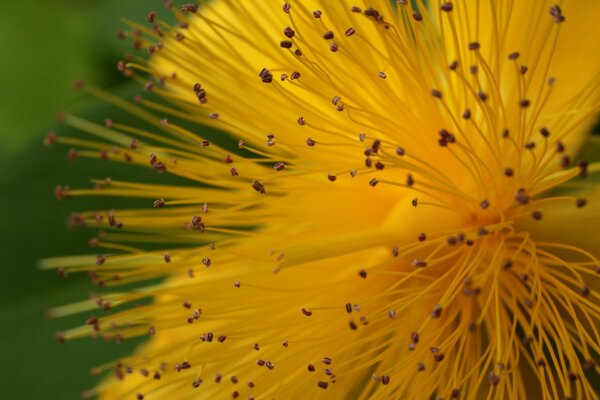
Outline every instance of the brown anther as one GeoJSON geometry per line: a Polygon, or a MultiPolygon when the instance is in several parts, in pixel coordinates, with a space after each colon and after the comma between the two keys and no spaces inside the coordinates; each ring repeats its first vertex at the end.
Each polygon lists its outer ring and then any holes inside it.
{"type": "Polygon", "coordinates": [[[377,74],[380,79],[385,79],[387,78],[387,74],[383,71],[379,71],[377,74]]]}
{"type": "Polygon", "coordinates": [[[328,382],[322,381],[318,381],[317,384],[318,387],[322,389],[327,389],[328,385],[328,382]]]}
{"type": "Polygon", "coordinates": [[[490,204],[488,200],[486,199],[485,199],[480,203],[480,207],[483,211],[484,210],[488,208],[489,208],[490,204]]]}
{"type": "Polygon", "coordinates": [[[161,198],[156,200],[153,203],[153,207],[156,208],[163,208],[165,205],[165,200],[161,198]]]}
{"type": "Polygon", "coordinates": [[[418,199],[417,198],[413,198],[411,201],[411,205],[414,207],[417,207],[418,203],[418,199]]]}
{"type": "Polygon", "coordinates": [[[240,288],[241,284],[239,280],[235,280],[234,283],[234,287],[239,288],[240,288]]]}
{"type": "Polygon", "coordinates": [[[264,185],[260,182],[255,180],[255,181],[252,182],[252,185],[251,185],[254,190],[262,194],[264,194],[266,193],[264,185]]]}
{"type": "Polygon", "coordinates": [[[105,263],[106,259],[106,257],[102,255],[97,255],[96,258],[96,265],[103,265],[105,263]]]}
{"type": "Polygon", "coordinates": [[[192,387],[194,388],[198,388],[201,384],[203,382],[201,378],[195,378],[193,382],[192,383],[192,387]]]}
{"type": "Polygon", "coordinates": [[[538,210],[536,210],[531,213],[532,218],[535,220],[541,220],[542,218],[542,212],[538,210]]]}
{"type": "Polygon", "coordinates": [[[525,75],[528,71],[528,67],[524,65],[519,68],[519,72],[523,75],[525,75]]]}
{"type": "Polygon", "coordinates": [[[286,3],[283,4],[282,8],[283,12],[288,13],[290,12],[291,6],[290,4],[286,2],[286,3]]]}
{"type": "Polygon", "coordinates": [[[488,99],[488,95],[484,92],[482,91],[478,91],[477,95],[479,99],[483,102],[487,100],[488,99]]]}
{"type": "Polygon", "coordinates": [[[502,268],[504,269],[508,269],[512,267],[513,266],[513,262],[510,258],[506,258],[502,263],[502,268]]]}
{"type": "Polygon", "coordinates": [[[388,385],[390,383],[390,379],[389,375],[382,375],[381,378],[381,383],[384,385],[388,385]]]}
{"type": "Polygon", "coordinates": [[[579,208],[585,207],[587,203],[587,199],[583,198],[580,198],[576,199],[576,207],[579,208]]]}
{"type": "Polygon", "coordinates": [[[562,15],[562,11],[561,9],[558,5],[554,5],[552,6],[551,6],[549,11],[555,23],[559,24],[565,22],[566,18],[562,15]]]}
{"type": "Polygon", "coordinates": [[[442,306],[439,304],[437,304],[434,308],[432,312],[430,314],[431,318],[435,318],[434,319],[440,318],[440,317],[442,313],[442,306]]]}
{"type": "Polygon", "coordinates": [[[282,40],[280,43],[280,47],[289,49],[290,48],[293,46],[293,42],[289,40],[282,40]]]}
{"type": "Polygon", "coordinates": [[[514,175],[514,170],[512,168],[508,167],[504,169],[504,175],[507,177],[513,177],[514,175]]]}
{"type": "Polygon", "coordinates": [[[265,362],[265,366],[270,370],[274,369],[274,365],[271,361],[267,360],[265,362]]]}
{"type": "Polygon", "coordinates": [[[302,308],[301,311],[303,315],[308,316],[312,316],[312,312],[306,309],[307,308],[302,308]]]}
{"type": "Polygon", "coordinates": [[[450,2],[445,2],[447,3],[443,3],[440,7],[440,10],[445,12],[449,12],[453,10],[453,4],[450,2]]]}
{"type": "Polygon", "coordinates": [[[590,371],[596,368],[597,364],[594,359],[587,359],[582,365],[583,370],[587,372],[588,371],[590,371]]]}
{"type": "Polygon", "coordinates": [[[455,60],[451,62],[448,66],[449,69],[453,71],[457,69],[458,67],[458,61],[455,60]]]}
{"type": "Polygon", "coordinates": [[[337,178],[336,176],[332,174],[328,174],[328,176],[327,177],[329,181],[334,182],[335,182],[337,178]]]}
{"type": "Polygon", "coordinates": [[[419,233],[418,238],[417,236],[418,240],[418,241],[422,242],[426,240],[426,238],[427,238],[425,233],[419,233]]]}
{"type": "Polygon", "coordinates": [[[355,34],[356,32],[354,28],[353,27],[349,27],[345,32],[345,36],[348,37],[349,37],[355,34]]]}
{"type": "Polygon", "coordinates": [[[427,261],[421,260],[414,258],[411,263],[413,266],[414,267],[421,268],[425,268],[427,265],[427,261]]]}
{"type": "Polygon", "coordinates": [[[404,156],[405,154],[405,150],[401,147],[397,147],[396,150],[396,154],[399,156],[404,156]]]}
{"type": "Polygon", "coordinates": [[[529,200],[529,196],[526,193],[525,189],[521,188],[517,191],[515,198],[515,199],[519,204],[524,205],[528,204],[530,199],[529,200]]]}
{"type": "Polygon", "coordinates": [[[423,17],[421,13],[417,11],[414,11],[412,15],[414,20],[418,22],[421,22],[423,19],[423,17]]]}
{"type": "Polygon", "coordinates": [[[492,371],[488,374],[488,380],[491,386],[497,386],[500,381],[500,377],[492,371]]]}
{"type": "Polygon", "coordinates": [[[230,170],[231,177],[232,176],[239,176],[239,173],[235,167],[232,167],[230,170]]]}
{"type": "Polygon", "coordinates": [[[321,17],[322,16],[322,12],[319,10],[314,10],[312,14],[314,18],[318,18],[317,19],[321,17]]]}
{"type": "Polygon", "coordinates": [[[581,161],[579,161],[577,165],[580,170],[579,175],[577,175],[583,178],[587,177],[589,164],[587,161],[583,160],[581,161]]]}
{"type": "Polygon", "coordinates": [[[358,272],[360,278],[365,279],[367,278],[367,271],[364,269],[359,270],[359,274],[358,272]]]}
{"type": "Polygon", "coordinates": [[[285,36],[291,39],[292,38],[295,36],[295,31],[289,26],[288,26],[282,30],[285,36]]]}
{"type": "Polygon", "coordinates": [[[434,360],[437,362],[441,362],[444,359],[445,355],[443,354],[435,354],[434,356],[434,360]]]}
{"type": "Polygon", "coordinates": [[[589,287],[585,286],[584,286],[580,288],[580,293],[583,297],[587,297],[590,293],[590,291],[589,287]]]}
{"type": "Polygon", "coordinates": [[[307,138],[306,142],[307,146],[312,147],[314,147],[316,143],[316,141],[310,138],[307,138]]]}
{"type": "Polygon", "coordinates": [[[519,106],[522,108],[527,108],[529,107],[531,103],[530,100],[526,99],[521,99],[519,102],[519,106]]]}
{"type": "Polygon", "coordinates": [[[460,395],[460,390],[458,388],[454,388],[451,392],[451,399],[457,399],[460,395]]]}
{"type": "Polygon", "coordinates": [[[407,176],[406,181],[406,185],[409,186],[409,187],[414,185],[414,179],[412,175],[412,174],[409,173],[407,176]]]}
{"type": "Polygon", "coordinates": [[[531,141],[525,144],[525,148],[529,150],[533,150],[535,148],[536,144],[535,142],[531,141]]]}
{"type": "Polygon", "coordinates": [[[480,43],[478,42],[470,42],[468,46],[469,50],[475,51],[473,50],[479,50],[480,48],[480,43]]]}
{"type": "Polygon", "coordinates": [[[78,158],[78,154],[76,149],[72,148],[68,150],[67,155],[67,159],[70,159],[68,160],[73,161],[77,159],[78,158]]]}
{"type": "Polygon", "coordinates": [[[424,371],[425,369],[426,368],[424,363],[420,362],[417,365],[417,371],[420,372],[424,371]]]}
{"type": "Polygon", "coordinates": [[[431,95],[436,98],[438,99],[442,99],[443,96],[441,91],[436,89],[432,89],[431,91],[431,95]]]}
{"type": "Polygon", "coordinates": [[[331,43],[329,48],[330,48],[331,53],[332,52],[337,52],[339,48],[339,46],[335,43],[331,43]]]}
{"type": "Polygon", "coordinates": [[[392,249],[391,254],[393,257],[397,257],[399,253],[399,249],[398,246],[393,246],[392,249]]]}
{"type": "Polygon", "coordinates": [[[51,145],[56,142],[56,141],[58,137],[56,133],[57,132],[51,131],[49,132],[48,132],[44,139],[44,145],[48,146],[51,145]]]}
{"type": "Polygon", "coordinates": [[[545,138],[548,138],[550,136],[550,132],[546,127],[542,127],[539,131],[541,135],[545,138]]]}
{"type": "Polygon", "coordinates": [[[264,68],[260,71],[259,76],[263,83],[271,83],[273,79],[273,76],[268,69],[264,68]]]}
{"type": "Polygon", "coordinates": [[[449,236],[447,239],[447,243],[452,246],[457,244],[458,241],[456,237],[452,236],[449,236]]]}
{"type": "Polygon", "coordinates": [[[471,110],[467,108],[468,109],[465,109],[462,115],[462,117],[463,119],[468,120],[470,119],[472,114],[471,115],[471,110]]]}
{"type": "Polygon", "coordinates": [[[520,53],[518,52],[513,52],[509,54],[508,57],[509,60],[516,60],[520,57],[520,53]]]}

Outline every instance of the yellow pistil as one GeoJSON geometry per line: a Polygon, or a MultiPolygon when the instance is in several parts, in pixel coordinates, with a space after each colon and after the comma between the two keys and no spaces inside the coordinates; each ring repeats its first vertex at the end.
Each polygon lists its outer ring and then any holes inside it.
{"type": "Polygon", "coordinates": [[[175,7],[166,2],[179,23],[175,27],[159,20],[154,12],[148,16],[149,26],[130,23],[134,47],[150,52],[149,60],[128,58],[118,68],[167,102],[157,102],[140,95],[133,104],[90,86],[87,91],[130,112],[152,128],[140,128],[109,120],[102,126],[68,115],[65,124],[98,137],[98,141],[52,135],[46,140],[72,146],[69,157],[98,157],[155,169],[156,183],[94,180],[95,189],[56,188],[57,198],[96,195],[147,199],[148,208],[75,213],[73,223],[101,227],[108,232],[90,241],[99,254],[44,260],[41,267],[88,272],[93,282],[106,288],[96,299],[53,309],[51,315],[60,316],[99,308],[84,325],[60,334],[61,341],[97,334],[118,341],[147,334],[148,340],[133,355],[95,370],[113,372],[86,394],[108,399],[217,398],[450,399],[597,398],[597,358],[600,353],[599,257],[598,190],[583,192],[582,178],[599,170],[600,166],[575,159],[599,110],[598,1],[427,1],[343,1],[217,1],[175,7]],[[189,181],[181,186],[160,181],[169,173],[189,181]],[[218,128],[223,134],[204,137],[202,125],[218,128]],[[160,279],[125,291],[121,285],[160,279]],[[151,300],[133,308],[121,306],[151,300]]]}

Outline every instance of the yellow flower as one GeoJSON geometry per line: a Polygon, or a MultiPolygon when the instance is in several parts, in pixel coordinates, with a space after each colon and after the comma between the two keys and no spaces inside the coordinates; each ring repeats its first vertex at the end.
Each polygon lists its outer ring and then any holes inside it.
{"type": "Polygon", "coordinates": [[[61,340],[99,334],[118,341],[150,335],[135,354],[99,369],[113,372],[88,394],[105,399],[186,399],[190,398],[326,399],[486,399],[597,399],[597,359],[600,349],[599,261],[600,190],[582,177],[600,170],[598,163],[577,162],[577,156],[599,110],[600,1],[433,1],[341,0],[239,1],[224,0],[172,8],[179,24],[174,27],[149,14],[150,26],[131,24],[134,46],[150,52],[150,61],[126,59],[118,67],[169,103],[157,103],[143,95],[133,105],[94,88],[88,90],[141,118],[145,124],[135,128],[108,119],[104,127],[67,115],[66,124],[100,137],[100,141],[49,137],[78,148],[70,155],[101,157],[155,169],[159,173],[153,183],[97,181],[97,190],[57,188],[58,197],[100,195],[147,199],[148,208],[83,212],[74,220],[108,229],[106,236],[92,241],[102,254],[47,260],[42,265],[66,271],[88,271],[95,283],[109,287],[95,300],[53,309],[55,316],[84,311],[95,313],[84,326],[62,333],[61,340]],[[227,133],[205,135],[204,124],[227,133]],[[185,180],[169,184],[169,173],[185,180]],[[145,286],[120,286],[143,281],[145,286]]]}

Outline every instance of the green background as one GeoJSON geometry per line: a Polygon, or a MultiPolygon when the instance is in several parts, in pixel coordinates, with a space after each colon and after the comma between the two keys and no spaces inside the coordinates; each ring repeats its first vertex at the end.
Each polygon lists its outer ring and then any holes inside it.
{"type": "Polygon", "coordinates": [[[41,144],[47,131],[55,129],[59,134],[67,130],[56,123],[56,113],[64,110],[101,121],[111,110],[86,94],[71,89],[72,82],[79,77],[104,88],[122,87],[119,91],[131,91],[115,67],[124,50],[130,50],[130,43],[118,41],[114,32],[124,27],[121,17],[143,22],[152,8],[165,15],[162,0],[32,0],[25,2],[2,0],[0,7],[0,208],[2,226],[0,236],[0,399],[79,399],[82,391],[93,386],[97,380],[88,373],[92,367],[114,359],[131,350],[133,343],[116,344],[98,339],[86,339],[60,345],[54,338],[55,332],[83,323],[87,315],[48,321],[43,315],[49,308],[86,298],[94,288],[84,276],[70,276],[65,281],[52,272],[41,272],[36,267],[36,261],[44,257],[91,252],[86,243],[94,232],[90,230],[71,230],[66,225],[66,219],[71,211],[110,207],[100,199],[79,199],[72,201],[56,202],[52,190],[57,183],[88,187],[91,177],[124,176],[114,166],[97,161],[81,160],[73,164],[66,159],[67,148],[60,146],[48,148],[41,144]]]}

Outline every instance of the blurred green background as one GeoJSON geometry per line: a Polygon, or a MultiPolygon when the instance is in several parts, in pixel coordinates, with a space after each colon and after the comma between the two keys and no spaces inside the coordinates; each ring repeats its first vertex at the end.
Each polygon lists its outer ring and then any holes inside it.
{"type": "MultiPolygon", "coordinates": [[[[48,308],[85,298],[94,288],[84,276],[71,276],[64,281],[53,272],[41,272],[36,267],[36,261],[44,257],[91,252],[86,243],[94,232],[87,230],[69,230],[65,221],[71,211],[110,207],[100,199],[80,199],[70,202],[56,202],[53,193],[54,185],[89,186],[90,177],[123,176],[115,166],[86,160],[73,164],[66,159],[67,148],[59,146],[48,148],[41,144],[47,131],[54,129],[60,132],[66,130],[56,123],[57,112],[64,110],[102,121],[107,106],[85,94],[71,89],[72,81],[81,78],[103,88],[113,88],[127,84],[116,69],[116,63],[131,44],[117,40],[115,32],[124,26],[121,17],[143,22],[152,8],[165,15],[162,0],[33,0],[22,2],[1,0],[0,5],[0,165],[3,171],[0,175],[0,205],[3,227],[0,231],[1,266],[0,293],[0,399],[80,399],[82,391],[93,386],[97,380],[88,373],[92,367],[114,359],[132,349],[133,343],[118,344],[88,339],[59,345],[54,337],[55,332],[83,323],[87,315],[48,321],[43,315],[48,308]]],[[[121,91],[132,91],[125,86],[121,91]]]]}

